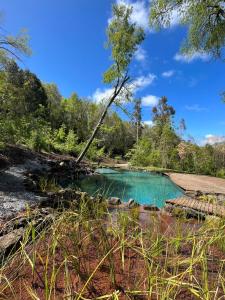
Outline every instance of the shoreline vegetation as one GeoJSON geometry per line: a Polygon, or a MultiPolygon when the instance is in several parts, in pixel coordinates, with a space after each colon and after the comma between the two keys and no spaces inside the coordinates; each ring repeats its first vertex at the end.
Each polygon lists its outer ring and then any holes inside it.
{"type": "MultiPolygon", "coordinates": [[[[202,213],[193,209],[185,209],[181,207],[166,205],[164,209],[159,210],[153,206],[145,207],[137,205],[134,201],[123,204],[117,198],[107,201],[101,198],[90,197],[85,193],[67,189],[63,189],[56,183],[67,176],[71,180],[80,174],[92,175],[92,170],[88,161],[79,169],[72,157],[56,154],[38,153],[19,146],[8,146],[7,152],[2,151],[0,156],[5,158],[5,168],[1,170],[1,175],[11,167],[15,170],[16,166],[24,164],[30,168],[24,172],[29,179],[23,178],[27,191],[34,191],[40,196],[38,205],[26,209],[14,215],[13,219],[3,222],[1,226],[0,243],[2,261],[0,290],[3,299],[59,299],[63,297],[86,299],[113,299],[117,297],[126,299],[130,297],[145,299],[162,299],[168,295],[174,299],[206,299],[206,297],[215,297],[221,298],[224,293],[224,229],[224,219],[202,213]],[[200,252],[199,244],[204,246],[200,252]],[[174,254],[173,246],[177,249],[174,254]],[[123,234],[118,230],[122,228],[123,234]],[[22,261],[18,266],[17,261],[22,261]]],[[[206,203],[213,203],[218,200],[210,196],[197,194],[195,198],[206,203]]]]}
{"type": "Polygon", "coordinates": [[[36,219],[30,220],[32,213],[27,210],[22,222],[13,222],[18,234],[19,229],[24,232],[15,246],[14,253],[10,248],[11,254],[5,258],[1,268],[1,282],[0,286],[3,299],[59,299],[63,298],[76,299],[123,299],[131,298],[150,299],[209,299],[222,299],[225,292],[224,285],[225,258],[224,253],[224,234],[225,224],[223,219],[208,216],[204,222],[200,219],[187,218],[183,214],[176,218],[165,212],[143,211],[136,207],[118,209],[115,203],[108,204],[101,196],[92,199],[85,193],[80,193],[70,190],[65,190],[50,194],[51,198],[48,204],[53,205],[54,210],[49,209],[42,210],[42,221],[40,222],[40,212],[36,213],[36,219]],[[28,221],[23,228],[24,220],[28,221]]]}

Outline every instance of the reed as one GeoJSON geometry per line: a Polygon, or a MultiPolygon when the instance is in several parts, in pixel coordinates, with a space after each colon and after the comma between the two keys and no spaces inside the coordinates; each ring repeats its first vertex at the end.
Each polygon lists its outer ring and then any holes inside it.
{"type": "Polygon", "coordinates": [[[53,222],[48,228],[40,231],[30,223],[26,230],[23,240],[18,250],[7,257],[0,270],[0,299],[43,299],[47,300],[58,299],[74,299],[78,300],[97,299],[147,299],[158,300],[194,298],[204,300],[222,300],[225,293],[225,220],[210,217],[204,222],[192,224],[188,219],[173,219],[172,225],[162,231],[160,226],[161,222],[160,215],[149,213],[146,224],[141,221],[139,209],[109,212],[104,201],[92,201],[85,195],[76,209],[60,210],[53,222]]]}

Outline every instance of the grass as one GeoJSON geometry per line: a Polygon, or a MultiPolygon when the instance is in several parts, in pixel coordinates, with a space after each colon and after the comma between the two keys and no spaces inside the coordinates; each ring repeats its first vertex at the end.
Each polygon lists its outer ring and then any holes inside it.
{"type": "Polygon", "coordinates": [[[0,299],[36,299],[68,299],[72,300],[103,299],[152,299],[161,300],[188,299],[215,300],[224,299],[225,289],[225,220],[211,218],[203,223],[196,223],[181,219],[162,219],[158,214],[146,213],[144,220],[138,208],[127,211],[117,211],[109,212],[104,202],[90,201],[86,198],[81,200],[80,206],[75,210],[66,210],[58,215],[51,227],[39,233],[35,233],[35,229],[31,225],[18,251],[9,257],[2,266],[0,272],[0,299]],[[32,239],[27,237],[31,235],[32,239]]]}

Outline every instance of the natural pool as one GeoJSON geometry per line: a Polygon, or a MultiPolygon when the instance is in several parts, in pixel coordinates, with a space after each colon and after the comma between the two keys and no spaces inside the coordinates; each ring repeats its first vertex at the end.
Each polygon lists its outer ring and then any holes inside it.
{"type": "Polygon", "coordinates": [[[93,195],[100,193],[106,196],[112,196],[122,198],[120,199],[127,202],[130,198],[135,199],[138,203],[143,204],[154,204],[159,207],[163,207],[165,203],[165,200],[179,197],[183,195],[182,190],[177,186],[168,178],[159,174],[151,172],[132,171],[124,170],[119,170],[104,168],[95,170],[98,174],[92,176],[86,177],[75,182],[75,186],[81,190],[93,195]]]}

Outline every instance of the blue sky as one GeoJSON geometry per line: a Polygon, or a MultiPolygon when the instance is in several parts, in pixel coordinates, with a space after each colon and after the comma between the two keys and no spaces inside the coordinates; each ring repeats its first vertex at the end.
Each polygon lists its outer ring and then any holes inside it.
{"type": "MultiPolygon", "coordinates": [[[[57,84],[63,96],[68,97],[72,92],[76,92],[83,97],[90,97],[97,102],[102,96],[107,95],[107,87],[102,82],[102,74],[110,64],[110,53],[104,49],[104,43],[106,39],[105,32],[111,13],[112,0],[38,0],[1,0],[1,9],[4,13],[4,28],[10,33],[15,34],[22,28],[26,28],[31,38],[30,44],[33,52],[32,56],[25,59],[23,67],[28,68],[39,76],[43,82],[53,82],[57,84]]],[[[178,17],[175,13],[171,28],[155,33],[148,28],[148,20],[149,0],[114,0],[118,2],[125,2],[133,5],[133,11],[132,20],[144,27],[146,34],[146,39],[137,53],[132,68],[132,72],[135,82],[139,83],[135,96],[143,98],[143,121],[151,122],[151,109],[160,96],[167,96],[170,104],[176,108],[176,122],[184,117],[187,127],[187,133],[194,137],[199,144],[207,140],[211,142],[225,139],[225,105],[221,100],[220,94],[225,88],[225,64],[221,61],[216,61],[206,56],[198,53],[191,59],[179,55],[179,47],[185,36],[186,29],[177,25],[178,17]]]]}

